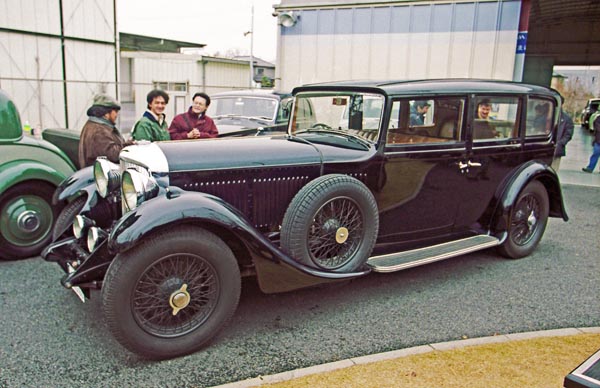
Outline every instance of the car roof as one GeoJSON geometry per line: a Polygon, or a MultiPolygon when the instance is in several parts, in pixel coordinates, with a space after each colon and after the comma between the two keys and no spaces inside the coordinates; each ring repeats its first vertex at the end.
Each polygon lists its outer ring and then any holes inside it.
{"type": "Polygon", "coordinates": [[[430,95],[456,93],[460,94],[475,93],[545,94],[559,99],[559,94],[555,90],[542,86],[509,81],[473,79],[430,79],[428,80],[393,80],[375,81],[371,80],[341,81],[314,84],[310,84],[294,88],[293,94],[304,91],[315,91],[338,90],[343,91],[359,89],[366,92],[382,93],[388,95],[413,95],[417,94],[426,95],[430,95]]]}
{"type": "Polygon", "coordinates": [[[211,99],[222,97],[258,97],[271,98],[282,99],[291,96],[291,93],[287,93],[283,92],[275,91],[271,89],[246,89],[240,90],[231,91],[216,93],[211,95],[211,99]]]}

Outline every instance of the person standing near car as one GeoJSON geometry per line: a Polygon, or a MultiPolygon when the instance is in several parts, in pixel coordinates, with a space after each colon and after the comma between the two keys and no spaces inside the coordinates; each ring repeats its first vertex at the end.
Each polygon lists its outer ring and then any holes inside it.
{"type": "Polygon", "coordinates": [[[99,94],[94,97],[92,106],[87,110],[88,120],[82,129],[79,143],[78,154],[79,167],[82,168],[92,165],[98,156],[104,156],[114,163],[119,163],[119,154],[123,147],[133,144],[133,141],[125,141],[123,137],[115,125],[121,107],[117,101],[108,95],[99,94]]]}
{"type": "Polygon", "coordinates": [[[562,108],[563,103],[564,105],[564,98],[561,94],[561,109],[560,113],[559,122],[557,129],[556,141],[556,145],[554,157],[552,164],[552,168],[556,171],[559,170],[561,158],[566,155],[566,145],[572,138],[574,130],[574,124],[572,119],[562,108]]]}
{"type": "Polygon", "coordinates": [[[132,131],[132,136],[134,140],[140,140],[157,141],[170,140],[170,136],[168,130],[168,126],[164,112],[165,108],[169,101],[169,95],[163,90],[156,89],[149,92],[147,96],[147,109],[139,121],[137,121],[132,131]]]}
{"type": "Polygon", "coordinates": [[[201,139],[202,138],[215,138],[218,134],[218,130],[213,120],[206,115],[206,111],[210,104],[210,97],[206,94],[201,92],[193,95],[192,104],[186,113],[176,115],[168,129],[171,140],[201,139]]]}
{"type": "Polygon", "coordinates": [[[592,173],[595,168],[600,157],[600,119],[596,119],[593,123],[594,132],[594,139],[592,143],[593,147],[593,151],[588,164],[586,167],[582,168],[582,172],[583,171],[587,173],[592,173]]]}

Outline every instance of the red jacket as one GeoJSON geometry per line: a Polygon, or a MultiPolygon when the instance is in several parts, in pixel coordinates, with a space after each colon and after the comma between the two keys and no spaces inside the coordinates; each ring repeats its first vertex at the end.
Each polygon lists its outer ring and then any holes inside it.
{"type": "Polygon", "coordinates": [[[200,132],[201,138],[212,138],[217,137],[218,133],[217,127],[212,119],[204,114],[199,115],[193,112],[191,106],[188,111],[185,113],[180,114],[174,117],[168,129],[171,140],[188,140],[187,134],[196,127],[200,132]]]}

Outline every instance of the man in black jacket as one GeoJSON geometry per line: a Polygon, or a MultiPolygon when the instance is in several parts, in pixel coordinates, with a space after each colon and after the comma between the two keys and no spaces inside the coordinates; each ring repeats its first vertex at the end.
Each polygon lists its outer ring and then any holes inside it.
{"type": "Polygon", "coordinates": [[[597,116],[593,123],[594,132],[593,149],[592,155],[591,155],[588,166],[582,168],[583,172],[592,173],[595,168],[600,157],[600,120],[597,116]]]}

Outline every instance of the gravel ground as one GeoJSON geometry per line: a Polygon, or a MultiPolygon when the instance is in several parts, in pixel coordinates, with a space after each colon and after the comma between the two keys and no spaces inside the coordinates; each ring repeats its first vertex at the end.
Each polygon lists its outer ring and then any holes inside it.
{"type": "Polygon", "coordinates": [[[566,223],[559,219],[551,219],[541,244],[532,256],[516,261],[503,259],[492,250],[477,253],[393,274],[374,274],[345,284],[274,295],[261,294],[254,279],[244,280],[240,305],[231,322],[207,348],[189,356],[162,362],[149,362],[129,353],[112,338],[104,324],[100,309],[100,293],[94,292],[90,301],[82,305],[73,293],[60,287],[61,270],[55,265],[36,258],[12,262],[0,262],[0,387],[114,387],[133,386],[156,387],[205,387],[332,361],[425,344],[472,337],[569,327],[600,326],[600,243],[598,239],[600,224],[600,198],[598,188],[565,185],[563,192],[571,220],[566,223]]]}

